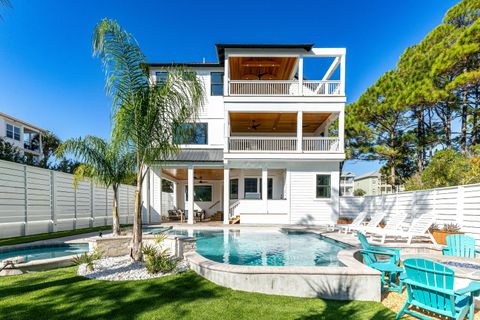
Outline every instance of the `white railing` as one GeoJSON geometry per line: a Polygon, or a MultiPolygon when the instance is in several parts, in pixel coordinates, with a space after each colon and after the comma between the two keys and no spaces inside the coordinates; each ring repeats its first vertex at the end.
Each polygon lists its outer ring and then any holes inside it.
{"type": "Polygon", "coordinates": [[[304,80],[303,85],[302,92],[300,92],[299,80],[271,80],[267,81],[263,80],[229,80],[229,96],[301,96],[330,96],[341,95],[341,82],[333,80],[323,81],[318,81],[304,80]]]}
{"type": "Polygon", "coordinates": [[[339,151],[340,142],[338,137],[303,137],[303,151],[324,152],[334,152],[339,151]]]}
{"type": "Polygon", "coordinates": [[[229,219],[232,218],[235,214],[235,210],[240,204],[240,200],[236,200],[236,201],[230,204],[229,209],[229,219]]]}
{"type": "Polygon", "coordinates": [[[254,81],[250,80],[230,80],[230,95],[237,95],[244,96],[242,95],[265,96],[277,96],[294,95],[298,94],[298,81],[279,81],[275,80],[271,81],[262,81],[258,80],[254,81]]]}
{"type": "Polygon", "coordinates": [[[303,95],[307,96],[330,95],[340,95],[340,81],[327,81],[303,80],[303,95]]]}
{"type": "Polygon", "coordinates": [[[236,152],[254,152],[289,151],[297,151],[297,141],[296,137],[229,137],[229,150],[236,152]]]}

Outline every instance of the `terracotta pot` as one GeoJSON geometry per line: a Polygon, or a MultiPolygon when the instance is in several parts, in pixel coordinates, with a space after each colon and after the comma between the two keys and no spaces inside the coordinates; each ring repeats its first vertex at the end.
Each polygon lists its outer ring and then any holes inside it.
{"type": "Polygon", "coordinates": [[[337,220],[337,224],[351,224],[353,220],[352,219],[344,218],[340,218],[337,220]]]}
{"type": "Polygon", "coordinates": [[[432,234],[438,245],[439,244],[446,245],[446,238],[448,235],[455,234],[463,234],[463,232],[453,232],[441,230],[435,230],[431,232],[433,233],[432,234]]]}

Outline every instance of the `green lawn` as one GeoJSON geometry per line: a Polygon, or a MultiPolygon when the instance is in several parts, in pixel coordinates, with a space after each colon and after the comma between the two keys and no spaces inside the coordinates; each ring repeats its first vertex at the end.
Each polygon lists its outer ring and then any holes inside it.
{"type": "Polygon", "coordinates": [[[0,246],[8,245],[12,245],[30,242],[57,238],[64,237],[86,233],[109,230],[113,228],[110,226],[102,226],[98,227],[88,228],[76,229],[78,230],[61,231],[49,233],[45,233],[27,236],[23,236],[3,239],[0,239],[0,246]]]}
{"type": "Polygon", "coordinates": [[[346,302],[275,296],[235,291],[215,285],[192,272],[153,280],[122,282],[114,282],[91,280],[76,276],[75,267],[17,276],[0,277],[0,318],[12,320],[19,319],[125,319],[336,319],[393,319],[395,314],[385,308],[380,303],[366,302],[346,302]]]}

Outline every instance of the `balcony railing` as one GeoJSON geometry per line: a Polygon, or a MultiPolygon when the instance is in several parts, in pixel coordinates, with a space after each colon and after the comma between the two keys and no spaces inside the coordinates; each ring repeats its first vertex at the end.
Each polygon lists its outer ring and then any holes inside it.
{"type": "Polygon", "coordinates": [[[294,137],[229,137],[229,151],[248,152],[257,152],[280,151],[297,151],[297,139],[294,137]]]}
{"type": "Polygon", "coordinates": [[[230,137],[228,142],[229,144],[229,152],[295,152],[299,151],[310,152],[340,152],[340,142],[338,137],[303,137],[302,150],[297,150],[297,137],[230,137]]]}
{"type": "Polygon", "coordinates": [[[338,96],[342,95],[341,90],[341,82],[332,80],[324,81],[317,81],[307,80],[303,81],[303,85],[301,89],[298,80],[290,80],[286,81],[280,80],[271,80],[267,81],[261,80],[229,80],[229,95],[232,96],[308,96],[338,96]]]}

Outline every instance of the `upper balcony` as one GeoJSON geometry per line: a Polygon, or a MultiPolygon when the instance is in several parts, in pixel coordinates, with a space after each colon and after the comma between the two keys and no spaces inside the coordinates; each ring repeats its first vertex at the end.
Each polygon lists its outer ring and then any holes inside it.
{"type": "Polygon", "coordinates": [[[224,60],[225,69],[224,86],[224,97],[345,97],[345,49],[319,49],[313,48],[309,50],[293,49],[289,50],[271,49],[251,49],[247,48],[237,49],[225,49],[224,60]]]}

